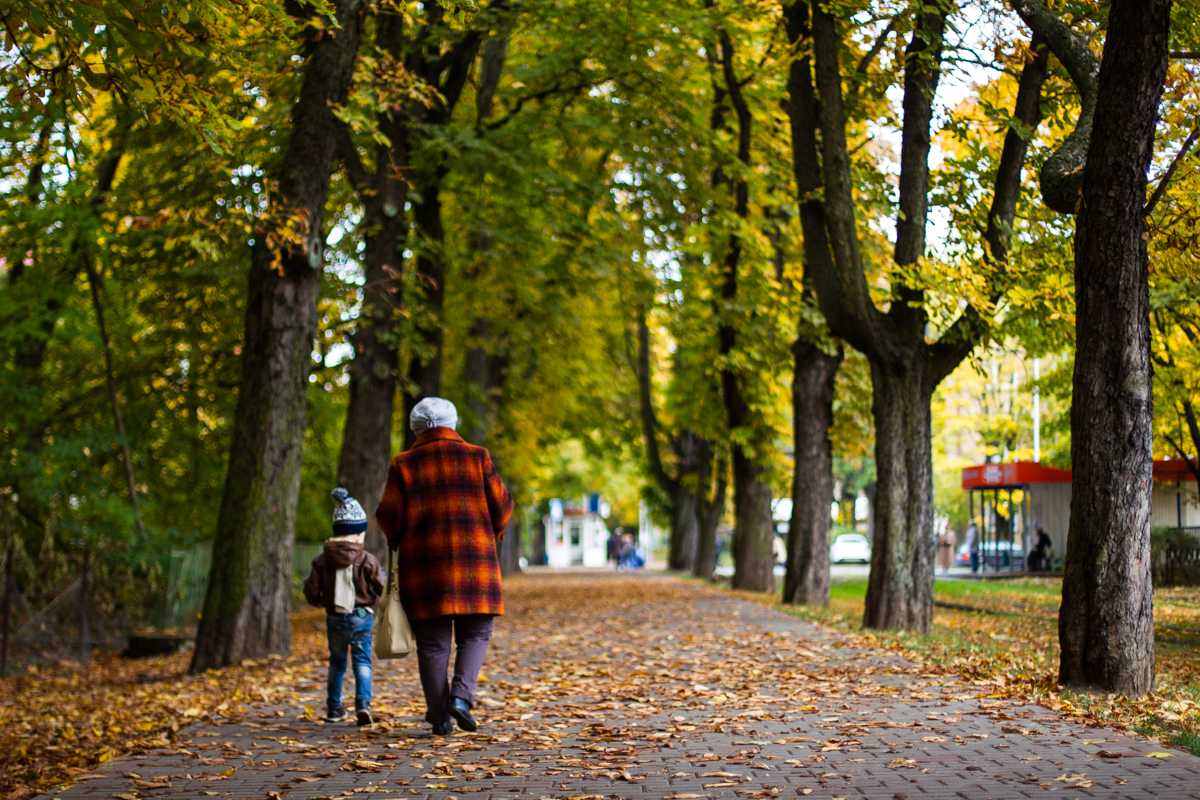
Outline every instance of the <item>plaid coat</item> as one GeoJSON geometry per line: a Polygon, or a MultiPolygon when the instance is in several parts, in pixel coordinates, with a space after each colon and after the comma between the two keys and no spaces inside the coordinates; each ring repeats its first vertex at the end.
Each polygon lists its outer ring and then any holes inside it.
{"type": "Polygon", "coordinates": [[[401,602],[409,619],[418,620],[457,614],[504,614],[504,608],[496,543],[501,539],[512,514],[513,501],[498,474],[486,449],[468,444],[451,428],[437,427],[424,432],[410,449],[393,458],[376,518],[390,545],[397,553],[397,575],[401,602]]]}

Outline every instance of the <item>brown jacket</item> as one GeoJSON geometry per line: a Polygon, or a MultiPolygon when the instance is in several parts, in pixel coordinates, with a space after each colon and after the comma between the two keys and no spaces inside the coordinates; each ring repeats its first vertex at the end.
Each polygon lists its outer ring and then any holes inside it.
{"type": "Polygon", "coordinates": [[[364,550],[361,543],[347,541],[327,540],[321,553],[313,559],[310,573],[304,581],[304,595],[311,606],[324,606],[331,614],[334,610],[336,571],[352,565],[355,594],[355,606],[373,606],[379,597],[384,593],[383,570],[375,556],[364,550]]]}

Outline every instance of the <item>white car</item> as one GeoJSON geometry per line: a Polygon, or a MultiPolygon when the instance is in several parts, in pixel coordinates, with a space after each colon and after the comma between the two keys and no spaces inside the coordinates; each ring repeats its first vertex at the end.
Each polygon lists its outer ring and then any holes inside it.
{"type": "Polygon", "coordinates": [[[830,546],[830,561],[835,564],[853,561],[865,563],[870,563],[871,557],[871,549],[867,538],[861,534],[841,534],[830,546]]]}

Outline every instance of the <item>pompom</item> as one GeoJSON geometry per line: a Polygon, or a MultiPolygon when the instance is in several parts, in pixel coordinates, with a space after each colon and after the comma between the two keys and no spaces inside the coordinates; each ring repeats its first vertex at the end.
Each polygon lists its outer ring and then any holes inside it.
{"type": "Polygon", "coordinates": [[[345,488],[339,487],[331,491],[331,496],[340,504],[344,503],[349,497],[349,492],[345,488]]]}

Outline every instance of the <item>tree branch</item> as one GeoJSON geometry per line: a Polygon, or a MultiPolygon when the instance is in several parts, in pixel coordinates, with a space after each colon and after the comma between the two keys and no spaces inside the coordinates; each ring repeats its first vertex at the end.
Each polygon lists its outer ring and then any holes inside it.
{"type": "Polygon", "coordinates": [[[348,126],[341,124],[336,139],[337,157],[342,161],[347,177],[355,190],[360,194],[370,188],[371,177],[364,167],[357,149],[353,142],[348,126]]]}
{"type": "Polygon", "coordinates": [[[1034,33],[1047,43],[1051,51],[1066,68],[1080,95],[1080,114],[1073,131],[1043,165],[1039,177],[1044,203],[1053,210],[1067,215],[1076,213],[1081,194],[1083,174],[1097,98],[1099,63],[1092,54],[1085,39],[1072,31],[1069,26],[1040,0],[1011,0],[1013,8],[1034,33]]]}
{"type": "Polygon", "coordinates": [[[882,352],[889,338],[882,315],[872,302],[865,276],[858,238],[839,60],[840,40],[835,19],[817,3],[811,6],[815,87],[820,98],[818,116],[823,148],[822,170],[824,186],[824,209],[835,270],[825,272],[817,261],[814,282],[821,310],[833,332],[859,350],[870,355],[882,352]]]}
{"type": "Polygon", "coordinates": [[[1182,161],[1188,154],[1190,150],[1200,136],[1200,125],[1198,125],[1189,135],[1162,177],[1147,203],[1143,214],[1148,217],[1152,212],[1165,193],[1168,183],[1182,161]]]}
{"type": "Polygon", "coordinates": [[[668,475],[664,469],[657,440],[658,423],[653,406],[651,390],[650,349],[649,332],[644,309],[639,309],[637,321],[638,346],[636,371],[638,381],[640,410],[648,464],[653,479],[667,494],[673,494],[679,489],[679,481],[668,475]]]}
{"type": "Polygon", "coordinates": [[[896,30],[898,17],[892,17],[886,27],[876,38],[872,46],[860,61],[846,89],[846,100],[847,114],[853,114],[858,104],[861,85],[866,76],[867,69],[875,60],[886,44],[888,38],[896,30]]]}
{"type": "MultiPolygon", "coordinates": [[[[911,39],[905,53],[902,137],[898,186],[899,197],[894,254],[894,262],[901,267],[917,265],[925,253],[928,219],[929,167],[933,103],[940,77],[940,64],[947,8],[939,3],[918,11],[911,39]]],[[[900,301],[891,304],[888,316],[919,339],[926,321],[923,292],[902,285],[896,293],[900,301]]]]}

